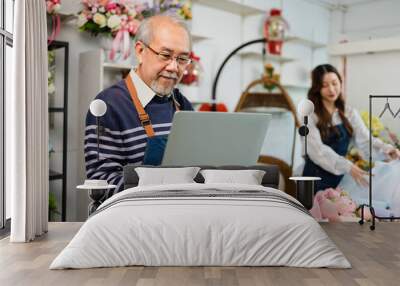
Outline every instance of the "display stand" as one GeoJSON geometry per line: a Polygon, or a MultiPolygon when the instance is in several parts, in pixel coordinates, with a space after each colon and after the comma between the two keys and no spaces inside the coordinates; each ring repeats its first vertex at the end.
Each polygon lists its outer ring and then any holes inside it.
{"type": "Polygon", "coordinates": [[[400,98],[400,95],[369,95],[369,167],[370,165],[369,174],[369,203],[360,205],[361,211],[361,218],[359,222],[360,226],[364,224],[364,210],[366,207],[370,209],[370,211],[372,218],[372,223],[370,226],[370,230],[375,230],[375,219],[377,218],[383,220],[388,220],[392,221],[395,219],[400,219],[400,217],[391,216],[387,217],[376,216],[374,208],[372,204],[372,180],[373,178],[371,165],[372,167],[372,105],[373,99],[379,99],[400,98]]]}

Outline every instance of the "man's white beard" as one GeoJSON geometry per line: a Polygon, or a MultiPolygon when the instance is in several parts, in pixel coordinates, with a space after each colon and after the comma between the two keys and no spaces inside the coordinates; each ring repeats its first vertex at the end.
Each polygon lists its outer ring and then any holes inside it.
{"type": "Polygon", "coordinates": [[[167,96],[171,94],[173,89],[175,86],[176,85],[172,85],[169,87],[164,87],[159,84],[158,84],[157,80],[155,80],[151,82],[151,86],[150,87],[156,94],[164,96],[167,96]]]}

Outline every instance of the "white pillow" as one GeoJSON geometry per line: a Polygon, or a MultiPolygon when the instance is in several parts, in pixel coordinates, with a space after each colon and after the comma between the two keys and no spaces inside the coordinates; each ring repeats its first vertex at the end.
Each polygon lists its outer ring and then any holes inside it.
{"type": "Polygon", "coordinates": [[[194,179],[201,168],[197,167],[191,167],[169,168],[154,168],[138,167],[134,169],[138,175],[139,179],[138,186],[159,185],[172,184],[176,184],[195,183],[194,179]]]}
{"type": "Polygon", "coordinates": [[[205,169],[200,172],[204,178],[206,183],[233,183],[240,184],[257,185],[261,185],[264,176],[266,172],[261,170],[223,170],[205,169]]]}

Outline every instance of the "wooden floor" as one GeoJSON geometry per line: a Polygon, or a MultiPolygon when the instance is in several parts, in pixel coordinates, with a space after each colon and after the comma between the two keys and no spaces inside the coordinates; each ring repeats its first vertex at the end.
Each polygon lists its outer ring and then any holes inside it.
{"type": "Polygon", "coordinates": [[[48,234],[39,239],[27,244],[10,244],[7,237],[0,241],[0,286],[35,285],[66,285],[70,286],[81,285],[138,285],[142,286],[165,285],[169,286],[188,285],[253,285],[257,286],[266,285],[382,285],[400,285],[400,224],[396,222],[389,223],[378,223],[375,231],[370,231],[368,225],[361,226],[356,223],[321,224],[350,261],[354,268],[348,270],[334,269],[311,269],[280,267],[133,267],[90,269],[84,270],[48,270],[49,264],[79,229],[82,223],[50,223],[48,234]]]}

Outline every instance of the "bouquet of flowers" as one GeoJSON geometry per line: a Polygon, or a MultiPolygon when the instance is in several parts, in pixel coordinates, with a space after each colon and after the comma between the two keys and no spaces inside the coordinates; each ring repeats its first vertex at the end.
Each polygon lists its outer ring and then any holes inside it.
{"type": "MultiPolygon", "coordinates": [[[[384,142],[392,145],[400,149],[400,141],[397,135],[391,131],[382,123],[378,117],[374,116],[372,116],[372,126],[371,131],[372,129],[372,135],[380,139],[384,142]]],[[[367,128],[369,128],[369,113],[366,111],[362,111],[361,114],[362,119],[367,128]]]]}
{"type": "Polygon", "coordinates": [[[264,84],[264,88],[268,89],[270,93],[276,86],[276,83],[279,83],[280,81],[280,75],[276,73],[274,73],[274,68],[272,64],[268,63],[267,62],[264,66],[264,73],[263,77],[265,78],[264,84]]]}
{"type": "Polygon", "coordinates": [[[374,166],[373,162],[371,167],[369,164],[369,161],[365,160],[357,149],[353,147],[348,152],[346,156],[346,158],[355,164],[360,168],[365,171],[369,171],[370,168],[374,166]]]}
{"type": "Polygon", "coordinates": [[[151,9],[151,14],[153,15],[167,12],[168,14],[177,15],[181,17],[185,20],[191,20],[192,18],[191,7],[191,1],[171,0],[155,0],[154,5],[151,9]]]}
{"type": "Polygon", "coordinates": [[[46,0],[47,13],[52,15],[53,14],[57,14],[61,7],[61,0],[46,0]]]}
{"type": "Polygon", "coordinates": [[[49,35],[48,40],[48,44],[49,44],[54,41],[57,36],[60,32],[61,21],[59,16],[58,13],[61,7],[61,0],[46,0],[46,4],[47,14],[52,17],[51,18],[51,27],[52,25],[50,37],[49,35]]]}
{"type": "Polygon", "coordinates": [[[112,48],[110,55],[110,59],[113,60],[118,49],[121,50],[125,59],[130,55],[130,45],[129,41],[130,37],[135,35],[141,20],[144,18],[143,13],[144,10],[148,10],[148,5],[145,3],[137,4],[132,0],[121,0],[117,1],[101,0],[82,0],[83,9],[78,16],[78,26],[81,31],[87,31],[94,35],[103,34],[114,37],[112,48]]]}
{"type": "Polygon", "coordinates": [[[356,204],[346,192],[339,188],[333,189],[334,188],[330,188],[316,192],[314,199],[313,206],[310,212],[314,218],[318,220],[327,219],[332,222],[337,221],[356,220],[357,214],[356,212],[357,208],[356,204]]]}
{"type": "Polygon", "coordinates": [[[135,36],[138,27],[143,19],[162,12],[169,11],[176,13],[186,19],[191,18],[190,3],[183,4],[178,0],[171,1],[165,0],[159,0],[151,7],[147,2],[135,0],[80,0],[84,8],[79,12],[77,25],[81,31],[88,31],[93,35],[104,34],[113,37],[113,43],[109,58],[114,61],[117,50],[121,51],[124,59],[128,58],[130,54],[130,38],[135,36]]]}
{"type": "MultiPolygon", "coordinates": [[[[391,131],[382,123],[378,117],[372,116],[371,120],[372,126],[371,125],[372,136],[376,137],[380,139],[384,142],[392,145],[400,149],[400,141],[397,135],[391,131]]],[[[363,158],[359,151],[354,147],[349,149],[346,158],[354,163],[363,170],[368,171],[373,165],[369,167],[369,162],[363,158]]],[[[366,110],[361,112],[361,117],[366,127],[369,128],[369,114],[366,110]]]]}

